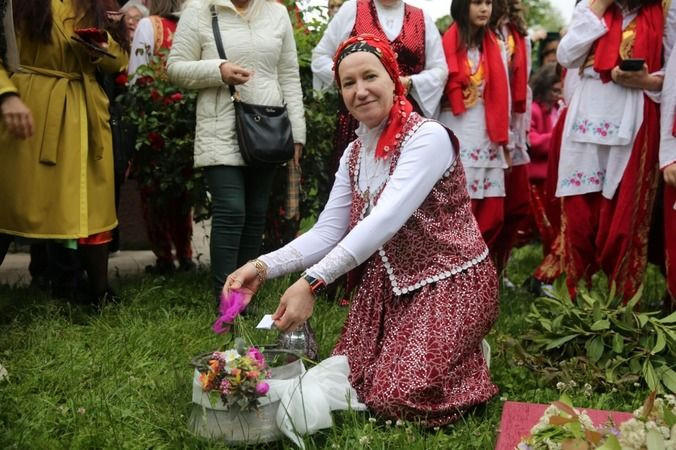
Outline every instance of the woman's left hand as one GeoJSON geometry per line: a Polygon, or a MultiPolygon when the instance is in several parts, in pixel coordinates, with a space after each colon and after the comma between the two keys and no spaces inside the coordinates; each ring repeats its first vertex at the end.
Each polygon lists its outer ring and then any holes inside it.
{"type": "Polygon", "coordinates": [[[641,89],[651,91],[661,91],[663,78],[660,76],[649,74],[647,65],[644,64],[643,68],[638,71],[624,71],[617,66],[612,69],[611,76],[614,82],[624,87],[630,88],[641,89]]]}
{"type": "Polygon", "coordinates": [[[299,143],[295,143],[294,146],[294,162],[297,168],[299,168],[303,150],[303,144],[299,143]]]}
{"type": "Polygon", "coordinates": [[[272,318],[275,322],[276,327],[283,332],[293,331],[299,329],[312,315],[315,299],[308,282],[301,278],[288,288],[280,299],[279,305],[272,318]]]}
{"type": "Polygon", "coordinates": [[[663,169],[663,175],[665,183],[670,186],[676,188],[676,163],[673,163],[663,169]]]}

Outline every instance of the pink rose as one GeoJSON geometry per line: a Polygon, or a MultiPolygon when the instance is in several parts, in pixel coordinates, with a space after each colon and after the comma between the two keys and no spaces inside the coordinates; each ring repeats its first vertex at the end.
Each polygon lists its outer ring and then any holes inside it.
{"type": "Polygon", "coordinates": [[[260,395],[265,395],[269,391],[269,387],[268,383],[264,382],[261,382],[256,385],[256,392],[260,395]]]}
{"type": "Polygon", "coordinates": [[[248,356],[255,361],[260,367],[264,367],[265,365],[265,359],[261,352],[255,347],[250,347],[247,352],[247,356],[248,356]]]}

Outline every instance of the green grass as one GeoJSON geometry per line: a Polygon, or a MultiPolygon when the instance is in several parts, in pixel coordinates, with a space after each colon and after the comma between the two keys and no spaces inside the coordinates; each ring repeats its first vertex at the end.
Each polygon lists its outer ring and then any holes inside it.
{"type": "MultiPolygon", "coordinates": [[[[224,339],[213,334],[210,328],[215,315],[215,305],[209,294],[209,278],[205,272],[168,279],[143,277],[115,281],[122,299],[120,304],[106,306],[99,312],[87,311],[50,299],[41,292],[28,288],[0,287],[0,362],[9,371],[9,380],[0,381],[0,448],[228,448],[222,443],[192,436],[187,427],[190,408],[192,368],[188,364],[192,356],[218,347],[224,339]]],[[[492,375],[502,392],[488,403],[469,412],[456,424],[436,430],[425,430],[410,422],[397,427],[379,418],[373,423],[368,413],[345,412],[334,414],[336,426],[306,438],[307,448],[489,449],[494,447],[503,403],[507,400],[546,403],[557,399],[561,392],[524,367],[516,364],[514,356],[503,342],[509,337],[518,338],[525,330],[524,321],[532,295],[521,289],[502,291],[500,320],[488,338],[493,348],[492,375]]],[[[647,393],[643,387],[627,392],[599,392],[586,396],[583,392],[584,379],[576,379],[577,387],[567,391],[577,406],[590,408],[631,410],[639,406],[647,393]]],[[[328,355],[340,332],[347,309],[320,300],[312,321],[320,346],[321,358],[328,355]]],[[[257,343],[274,342],[276,333],[252,330],[261,315],[272,311],[289,280],[267,282],[242,325],[257,343]]],[[[524,281],[540,258],[538,248],[530,246],[517,251],[509,269],[510,278],[518,284],[524,281]]],[[[296,448],[287,439],[263,448],[296,448]]]]}

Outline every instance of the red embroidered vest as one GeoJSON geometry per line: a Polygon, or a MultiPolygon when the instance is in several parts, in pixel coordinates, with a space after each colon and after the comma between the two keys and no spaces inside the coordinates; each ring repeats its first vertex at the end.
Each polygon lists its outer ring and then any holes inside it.
{"type": "Polygon", "coordinates": [[[376,8],[373,0],[358,0],[355,21],[351,36],[367,33],[375,35],[388,41],[397,55],[397,59],[402,75],[416,74],[422,72],[425,66],[425,23],[423,10],[405,3],[404,17],[401,32],[393,41],[389,41],[383,30],[379,21],[376,8]]]}
{"type": "MultiPolygon", "coordinates": [[[[437,183],[422,204],[395,235],[379,249],[375,257],[380,258],[387,271],[394,295],[407,294],[424,286],[450,277],[466,270],[487,258],[488,250],[471,210],[471,203],[467,192],[464,171],[457,153],[454,163],[437,183]]],[[[361,139],[357,139],[352,146],[348,159],[348,168],[351,182],[352,204],[350,215],[350,230],[367,215],[368,201],[358,187],[359,171],[359,157],[362,145],[361,139]]],[[[394,171],[402,148],[421,125],[430,120],[413,113],[404,127],[397,145],[390,153],[390,177],[394,171]]],[[[376,204],[386,182],[373,199],[376,204]]]]}

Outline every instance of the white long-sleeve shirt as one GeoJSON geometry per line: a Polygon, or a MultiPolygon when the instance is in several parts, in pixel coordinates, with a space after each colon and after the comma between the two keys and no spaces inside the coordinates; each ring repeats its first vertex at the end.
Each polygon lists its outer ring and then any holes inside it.
{"type": "MultiPolygon", "coordinates": [[[[579,84],[572,97],[565,121],[558,174],[557,197],[599,192],[606,198],[612,199],[627,166],[636,136],[643,121],[644,93],[659,103],[661,92],[650,92],[627,88],[614,83],[603,83],[593,67],[587,67],[582,71],[579,84]]],[[[591,11],[588,0],[582,0],[576,7],[568,32],[562,39],[557,50],[557,58],[561,64],[571,70],[579,70],[596,41],[608,31],[604,21],[591,11]]],[[[664,54],[669,55],[676,39],[676,2],[672,2],[665,16],[663,38],[664,54]]],[[[629,10],[623,9],[623,29],[637,17],[638,9],[629,10]]]]}
{"type": "MultiPolygon", "coordinates": [[[[411,78],[412,83],[411,94],[421,109],[425,117],[434,118],[438,116],[440,104],[448,74],[447,66],[441,42],[441,37],[433,19],[424,12],[425,26],[425,59],[424,70],[417,74],[405,74],[411,78]]],[[[338,47],[343,41],[349,37],[355,23],[357,8],[357,1],[350,0],[344,3],[328,25],[324,35],[313,51],[311,67],[313,74],[313,87],[318,90],[325,90],[334,85],[333,58],[338,47]]],[[[405,10],[405,4],[403,0],[393,7],[383,7],[378,0],[374,0],[380,24],[385,34],[390,41],[395,40],[402,30],[405,10]]]]}
{"type": "Polygon", "coordinates": [[[674,121],[676,113],[676,51],[672,50],[665,69],[665,76],[663,84],[661,110],[661,131],[660,154],[660,167],[662,169],[671,164],[676,163],[676,138],[673,134],[674,121]]]}
{"type": "Polygon", "coordinates": [[[154,54],[154,32],[152,23],[150,18],[146,17],[141,19],[137,26],[131,46],[128,69],[128,74],[132,75],[135,73],[139,66],[148,64],[154,54]]]}
{"type": "Polygon", "coordinates": [[[437,122],[427,122],[422,125],[404,145],[393,173],[389,176],[390,160],[376,160],[374,156],[377,141],[383,126],[368,130],[363,124],[356,132],[362,142],[359,173],[357,183],[360,191],[377,192],[382,183],[387,182],[378,201],[364,219],[348,232],[352,199],[352,193],[347,162],[352,146],[348,147],[342,157],[328,202],[313,228],[281,249],[259,258],[268,265],[268,277],[274,277],[308,268],[308,273],[329,283],[365,261],[393,236],[420,206],[443,175],[453,164],[454,152],[446,130],[437,122]]]}

